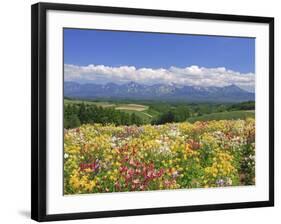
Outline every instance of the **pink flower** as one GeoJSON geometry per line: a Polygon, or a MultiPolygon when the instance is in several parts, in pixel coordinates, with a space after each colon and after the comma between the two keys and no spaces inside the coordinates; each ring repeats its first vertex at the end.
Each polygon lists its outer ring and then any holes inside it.
{"type": "Polygon", "coordinates": [[[170,184],[170,181],[166,180],[165,179],[164,184],[167,188],[170,184]]]}
{"type": "Polygon", "coordinates": [[[132,181],[134,184],[139,184],[140,182],[140,180],[138,179],[136,179],[132,181]]]}
{"type": "Polygon", "coordinates": [[[113,185],[115,186],[116,190],[120,190],[121,188],[121,186],[119,182],[117,182],[113,185]]]}
{"type": "Polygon", "coordinates": [[[153,175],[153,171],[148,171],[146,175],[147,178],[151,178],[153,175]]]}
{"type": "Polygon", "coordinates": [[[126,172],[127,172],[128,168],[126,166],[122,166],[119,168],[120,172],[123,172],[121,173],[126,172]]]}
{"type": "Polygon", "coordinates": [[[130,165],[135,166],[136,165],[133,159],[132,158],[129,162],[130,165]]]}
{"type": "Polygon", "coordinates": [[[134,174],[134,170],[131,168],[130,167],[127,171],[127,174],[132,175],[134,174]]]}

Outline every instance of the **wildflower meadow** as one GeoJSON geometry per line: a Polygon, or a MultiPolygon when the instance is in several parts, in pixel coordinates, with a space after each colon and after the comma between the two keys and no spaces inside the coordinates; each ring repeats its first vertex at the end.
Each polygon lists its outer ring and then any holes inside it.
{"type": "Polygon", "coordinates": [[[177,123],[168,123],[160,125],[153,125],[149,124],[138,126],[134,125],[128,126],[116,126],[112,124],[86,124],[70,129],[65,129],[64,134],[64,195],[74,194],[116,192],[141,191],[198,188],[225,187],[255,184],[255,121],[253,117],[248,119],[209,121],[198,121],[194,123],[185,122],[177,123]]]}

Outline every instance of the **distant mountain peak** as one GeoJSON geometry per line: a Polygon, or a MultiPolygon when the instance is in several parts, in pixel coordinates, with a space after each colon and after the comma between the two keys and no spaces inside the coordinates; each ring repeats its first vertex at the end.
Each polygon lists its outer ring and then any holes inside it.
{"type": "Polygon", "coordinates": [[[132,87],[137,87],[142,85],[138,83],[133,81],[131,81],[125,84],[124,85],[132,87]]]}
{"type": "Polygon", "coordinates": [[[230,84],[230,85],[224,87],[232,88],[241,89],[241,88],[234,84],[230,84]]]}
{"type": "Polygon", "coordinates": [[[251,100],[255,100],[255,94],[242,89],[234,84],[222,87],[211,86],[207,87],[201,86],[190,86],[178,85],[173,83],[167,84],[162,84],[146,85],[132,81],[124,84],[109,83],[105,84],[81,84],[73,82],[65,82],[64,89],[64,95],[67,97],[94,99],[98,98],[123,99],[148,100],[156,100],[179,101],[193,102],[198,101],[203,102],[238,102],[251,100]]]}

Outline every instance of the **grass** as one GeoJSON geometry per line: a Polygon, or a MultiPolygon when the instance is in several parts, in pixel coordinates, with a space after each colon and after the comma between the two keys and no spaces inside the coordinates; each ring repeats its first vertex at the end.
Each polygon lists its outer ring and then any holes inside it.
{"type": "Polygon", "coordinates": [[[149,109],[149,106],[138,104],[127,104],[121,103],[123,104],[114,103],[103,101],[92,101],[74,100],[64,99],[64,103],[67,104],[79,104],[83,103],[89,105],[94,105],[99,106],[105,108],[113,107],[117,110],[132,111],[144,111],[149,109]]]}
{"type": "Polygon", "coordinates": [[[122,105],[118,105],[115,109],[120,110],[125,110],[140,111],[144,111],[148,109],[149,107],[144,105],[136,104],[120,104],[122,105]]]}
{"type": "Polygon", "coordinates": [[[230,111],[228,112],[223,112],[208,114],[200,116],[194,117],[189,118],[188,121],[191,122],[201,121],[216,120],[230,120],[245,119],[249,117],[254,118],[255,116],[255,115],[254,111],[230,111]]]}
{"type": "Polygon", "coordinates": [[[76,100],[74,100],[64,99],[64,103],[67,104],[79,104],[84,103],[88,105],[94,105],[106,108],[110,107],[114,107],[117,105],[109,102],[90,101],[76,100]]]}
{"type": "Polygon", "coordinates": [[[143,111],[127,110],[121,110],[124,112],[129,114],[133,114],[133,113],[139,117],[146,123],[150,123],[153,117],[152,115],[148,114],[148,113],[143,111]]]}

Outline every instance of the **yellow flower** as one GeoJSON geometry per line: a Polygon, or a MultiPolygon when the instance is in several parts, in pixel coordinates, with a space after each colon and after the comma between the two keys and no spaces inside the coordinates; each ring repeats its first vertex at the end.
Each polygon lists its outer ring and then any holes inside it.
{"type": "Polygon", "coordinates": [[[120,164],[117,160],[115,163],[115,165],[119,167],[121,164],[121,162],[120,164]]]}
{"type": "Polygon", "coordinates": [[[72,187],[76,190],[80,187],[80,185],[79,178],[75,175],[71,175],[69,182],[72,187]]]}

